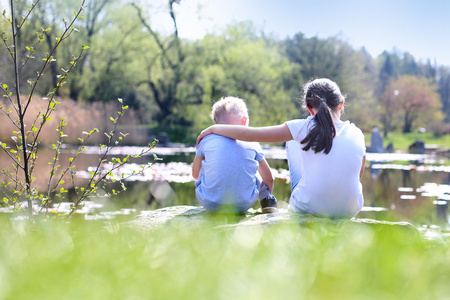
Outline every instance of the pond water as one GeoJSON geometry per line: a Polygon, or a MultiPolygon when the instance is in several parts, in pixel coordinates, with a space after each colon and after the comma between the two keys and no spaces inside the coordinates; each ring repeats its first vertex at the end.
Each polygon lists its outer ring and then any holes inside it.
{"type": "MultiPolygon", "coordinates": [[[[443,165],[443,161],[433,155],[393,154],[374,154],[368,153],[366,171],[362,180],[365,202],[364,209],[356,216],[393,221],[408,221],[417,226],[449,232],[448,202],[450,198],[450,166],[443,165]]],[[[151,152],[162,159],[144,172],[130,177],[126,184],[127,190],[114,197],[99,197],[91,198],[79,213],[84,215],[86,219],[114,218],[120,215],[132,215],[142,210],[153,209],[176,205],[199,205],[195,198],[194,181],[191,175],[191,164],[196,148],[179,145],[171,148],[158,147],[151,152]]],[[[264,147],[264,152],[276,179],[274,193],[282,207],[287,207],[290,195],[289,174],[284,147],[264,147]]],[[[78,158],[77,167],[79,179],[81,183],[91,169],[98,161],[100,149],[96,147],[90,147],[78,158]]],[[[40,153],[39,158],[41,162],[36,168],[35,174],[38,186],[45,187],[49,168],[48,163],[52,158],[52,152],[48,150],[40,153]]],[[[124,165],[117,173],[132,174],[133,170],[139,170],[139,166],[153,160],[153,155],[149,155],[131,164],[124,165]]],[[[112,155],[117,157],[140,152],[141,147],[117,147],[112,155]]],[[[76,150],[69,147],[61,154],[61,161],[67,161],[76,150]]],[[[54,208],[61,211],[67,211],[71,203],[62,203],[54,208]]],[[[4,156],[0,156],[0,167],[4,168],[8,161],[4,156]]],[[[8,211],[3,206],[2,211],[8,211]]]]}

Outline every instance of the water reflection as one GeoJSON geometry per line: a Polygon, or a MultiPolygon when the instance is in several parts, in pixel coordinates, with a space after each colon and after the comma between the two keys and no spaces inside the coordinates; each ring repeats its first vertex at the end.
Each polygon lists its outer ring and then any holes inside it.
{"type": "Polygon", "coordinates": [[[449,228],[448,208],[448,201],[439,200],[432,202],[436,205],[437,211],[437,215],[439,222],[439,224],[445,228],[447,231],[449,228]]]}

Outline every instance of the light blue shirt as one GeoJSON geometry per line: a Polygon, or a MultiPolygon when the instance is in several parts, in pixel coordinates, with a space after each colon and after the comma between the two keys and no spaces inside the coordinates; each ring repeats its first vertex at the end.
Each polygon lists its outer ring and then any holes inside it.
{"type": "Polygon", "coordinates": [[[197,148],[196,155],[200,157],[204,157],[196,184],[196,196],[198,200],[203,206],[209,210],[215,211],[219,210],[221,204],[234,205],[235,209],[239,211],[244,211],[253,206],[256,201],[257,201],[260,187],[260,180],[256,177],[259,167],[259,163],[264,157],[259,143],[239,141],[215,134],[211,134],[202,139],[197,148]]]}

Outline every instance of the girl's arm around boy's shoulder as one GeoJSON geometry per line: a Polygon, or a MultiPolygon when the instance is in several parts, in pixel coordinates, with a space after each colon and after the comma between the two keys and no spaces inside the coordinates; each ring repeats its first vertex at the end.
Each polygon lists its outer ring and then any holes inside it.
{"type": "Polygon", "coordinates": [[[293,139],[290,131],[286,124],[284,123],[279,125],[262,127],[250,127],[248,126],[220,124],[213,125],[203,130],[197,139],[197,145],[206,136],[213,133],[225,136],[231,138],[239,140],[249,141],[264,142],[274,143],[281,142],[285,142],[293,139]]]}

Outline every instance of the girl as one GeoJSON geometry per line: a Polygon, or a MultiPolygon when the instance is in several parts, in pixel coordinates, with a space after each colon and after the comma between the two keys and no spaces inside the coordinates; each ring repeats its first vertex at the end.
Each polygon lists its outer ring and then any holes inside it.
{"type": "Polygon", "coordinates": [[[270,142],[268,143],[286,142],[287,155],[291,178],[291,189],[290,208],[295,211],[334,218],[352,217],[358,213],[363,205],[362,186],[360,182],[364,172],[365,162],[365,146],[364,137],[360,129],[348,121],[342,122],[340,118],[345,100],[336,83],[328,79],[316,79],[306,84],[304,90],[304,105],[311,115],[306,119],[291,120],[280,125],[264,127],[254,127],[216,124],[202,131],[197,140],[197,144],[207,135],[214,133],[236,139],[247,141],[270,142]]]}

